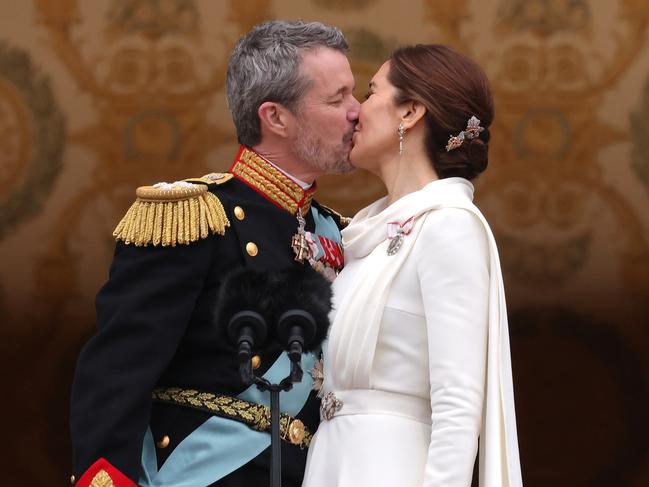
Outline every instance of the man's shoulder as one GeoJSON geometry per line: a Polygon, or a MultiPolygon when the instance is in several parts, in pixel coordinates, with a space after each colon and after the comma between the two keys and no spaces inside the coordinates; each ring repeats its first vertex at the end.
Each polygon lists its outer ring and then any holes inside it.
{"type": "Polygon", "coordinates": [[[208,186],[211,189],[217,188],[230,182],[234,178],[233,174],[226,172],[213,172],[203,176],[195,178],[188,178],[182,181],[193,184],[204,185],[208,186]]]}
{"type": "Polygon", "coordinates": [[[177,181],[171,183],[161,182],[151,185],[141,186],[136,189],[136,198],[113,232],[115,239],[127,245],[134,245],[139,247],[188,245],[206,238],[211,234],[223,235],[230,224],[223,205],[216,189],[226,185],[234,177],[230,173],[211,173],[204,176],[177,181]]]}

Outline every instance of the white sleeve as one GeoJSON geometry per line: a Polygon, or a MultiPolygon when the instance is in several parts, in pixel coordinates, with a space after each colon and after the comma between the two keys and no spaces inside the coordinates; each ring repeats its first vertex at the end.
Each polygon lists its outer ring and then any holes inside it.
{"type": "Polygon", "coordinates": [[[488,323],[489,273],[489,254],[487,237],[483,225],[477,217],[464,209],[443,209],[429,213],[417,243],[416,257],[427,326],[431,405],[432,411],[432,428],[426,466],[424,487],[470,487],[478,445],[478,438],[481,426],[485,387],[488,323]]]}

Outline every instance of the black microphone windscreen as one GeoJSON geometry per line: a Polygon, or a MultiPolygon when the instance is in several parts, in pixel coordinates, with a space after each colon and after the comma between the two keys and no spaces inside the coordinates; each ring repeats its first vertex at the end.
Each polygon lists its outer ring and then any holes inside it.
{"type": "Polygon", "coordinates": [[[277,291],[274,295],[272,305],[275,323],[283,313],[291,309],[297,309],[306,311],[312,315],[316,325],[315,337],[311,342],[305,344],[305,352],[318,348],[326,337],[329,326],[329,316],[332,306],[331,301],[332,297],[331,282],[321,274],[308,265],[286,269],[273,275],[274,287],[277,291]]]}
{"type": "Polygon", "coordinates": [[[230,272],[223,280],[218,294],[215,313],[217,320],[223,327],[227,326],[233,316],[240,311],[254,311],[263,317],[267,317],[272,307],[273,296],[274,295],[272,277],[268,272],[257,272],[242,267],[230,272]]]}

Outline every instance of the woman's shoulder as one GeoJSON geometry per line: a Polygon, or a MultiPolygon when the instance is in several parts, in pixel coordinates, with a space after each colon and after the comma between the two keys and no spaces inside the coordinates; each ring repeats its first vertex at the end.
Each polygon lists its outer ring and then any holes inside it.
{"type": "Polygon", "coordinates": [[[449,232],[458,231],[463,233],[470,232],[483,235],[486,223],[479,210],[471,204],[464,207],[457,207],[453,206],[434,209],[425,214],[422,231],[427,232],[432,232],[436,233],[440,231],[449,232]]]}
{"type": "Polygon", "coordinates": [[[426,214],[417,246],[422,251],[429,254],[432,249],[437,249],[448,256],[457,255],[477,254],[485,257],[488,252],[489,230],[477,208],[444,207],[440,209],[431,211],[426,214]]]}

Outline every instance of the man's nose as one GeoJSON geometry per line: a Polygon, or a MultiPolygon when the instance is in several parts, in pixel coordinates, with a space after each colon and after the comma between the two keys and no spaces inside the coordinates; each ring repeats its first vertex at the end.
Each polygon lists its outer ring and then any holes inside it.
{"type": "Polygon", "coordinates": [[[351,105],[347,113],[347,117],[349,121],[354,122],[358,119],[360,111],[360,104],[358,100],[352,95],[351,98],[351,105]]]}

